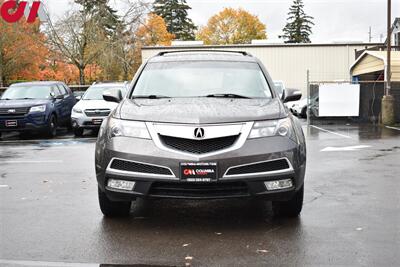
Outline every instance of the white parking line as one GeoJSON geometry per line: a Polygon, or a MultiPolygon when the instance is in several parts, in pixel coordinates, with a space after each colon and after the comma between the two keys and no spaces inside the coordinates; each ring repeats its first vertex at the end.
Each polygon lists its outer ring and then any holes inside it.
{"type": "Polygon", "coordinates": [[[65,161],[61,160],[40,160],[36,161],[0,161],[0,164],[35,164],[52,163],[62,163],[65,161]]]}
{"type": "Polygon", "coordinates": [[[385,127],[387,128],[400,131],[400,128],[388,126],[385,127]]]}
{"type": "Polygon", "coordinates": [[[42,266],[49,267],[98,267],[99,265],[100,264],[80,263],[74,263],[56,262],[36,261],[13,260],[8,260],[0,259],[0,265],[11,266],[39,266],[44,267],[42,266]]]}
{"type": "Polygon", "coordinates": [[[325,132],[335,135],[345,138],[351,139],[353,137],[351,137],[347,135],[342,134],[327,130],[313,125],[311,125],[309,126],[325,132]]]}
{"type": "Polygon", "coordinates": [[[0,144],[15,143],[23,143],[42,142],[47,142],[52,141],[56,142],[63,141],[91,141],[96,140],[98,139],[94,137],[92,138],[73,138],[55,139],[41,139],[23,140],[14,140],[0,141],[0,144]]]}

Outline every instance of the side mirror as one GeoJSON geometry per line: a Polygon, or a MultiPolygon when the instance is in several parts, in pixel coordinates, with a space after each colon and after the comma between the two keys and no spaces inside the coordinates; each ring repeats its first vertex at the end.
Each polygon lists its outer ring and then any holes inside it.
{"type": "Polygon", "coordinates": [[[103,92],[103,99],[106,101],[120,103],[122,99],[123,99],[121,90],[119,89],[110,89],[103,92]]]}
{"type": "Polygon", "coordinates": [[[300,90],[290,89],[285,89],[284,93],[282,97],[283,97],[283,102],[286,103],[288,102],[300,100],[302,96],[302,92],[300,90]]]}
{"type": "Polygon", "coordinates": [[[81,97],[83,96],[79,95],[74,98],[78,101],[79,101],[83,98],[81,97]]]}

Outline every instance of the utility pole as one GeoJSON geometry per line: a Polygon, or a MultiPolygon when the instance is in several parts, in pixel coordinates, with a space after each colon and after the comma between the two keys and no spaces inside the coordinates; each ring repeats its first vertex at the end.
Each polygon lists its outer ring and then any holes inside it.
{"type": "Polygon", "coordinates": [[[387,15],[387,60],[386,77],[387,75],[386,81],[386,85],[385,96],[390,95],[391,83],[391,37],[392,33],[391,29],[392,24],[391,17],[391,0],[388,0],[387,15]]]}
{"type": "Polygon", "coordinates": [[[372,41],[372,34],[371,25],[369,28],[369,33],[368,31],[369,35],[369,43],[373,42],[372,41]]]}
{"type": "Polygon", "coordinates": [[[391,0],[387,0],[387,54],[385,80],[385,88],[384,95],[382,99],[381,111],[382,117],[382,124],[387,125],[391,125],[395,123],[395,101],[394,97],[390,94],[391,92],[391,36],[392,32],[391,9],[391,0]]]}

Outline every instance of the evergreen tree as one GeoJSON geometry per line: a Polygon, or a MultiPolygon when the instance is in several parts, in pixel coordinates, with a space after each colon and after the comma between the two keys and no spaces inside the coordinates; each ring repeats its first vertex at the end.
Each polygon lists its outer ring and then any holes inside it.
{"type": "Polygon", "coordinates": [[[278,37],[286,39],[284,43],[310,43],[311,41],[309,37],[312,33],[311,25],[314,25],[313,20],[314,18],[305,14],[304,9],[304,5],[303,0],[295,0],[289,10],[287,21],[288,21],[286,25],[283,29],[283,35],[278,37]]]}
{"type": "Polygon", "coordinates": [[[96,20],[101,29],[103,28],[107,36],[111,36],[116,30],[120,22],[118,15],[116,10],[112,9],[108,4],[108,0],[75,0],[75,2],[83,7],[82,13],[83,12],[92,16],[94,20],[96,20]]]}
{"type": "Polygon", "coordinates": [[[176,40],[195,40],[195,34],[194,32],[197,28],[192,21],[188,16],[188,12],[191,8],[186,2],[186,0],[155,0],[153,7],[153,13],[154,13],[163,18],[167,26],[167,31],[175,35],[176,40]]]}

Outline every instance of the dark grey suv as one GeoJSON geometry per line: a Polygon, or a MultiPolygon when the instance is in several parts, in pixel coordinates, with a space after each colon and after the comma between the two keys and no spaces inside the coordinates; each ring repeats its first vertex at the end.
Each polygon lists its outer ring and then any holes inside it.
{"type": "Polygon", "coordinates": [[[116,110],[102,123],[96,147],[96,170],[100,208],[105,216],[129,215],[132,200],[139,198],[209,199],[254,197],[272,201],[274,213],[281,215],[298,216],[302,209],[306,163],[306,152],[305,139],[299,121],[288,112],[283,103],[300,99],[300,91],[286,91],[281,100],[275,91],[273,82],[262,63],[254,57],[244,52],[220,51],[179,51],[160,53],[143,64],[132,82],[130,91],[124,100],[118,90],[104,92],[103,99],[120,103],[116,110]]]}

